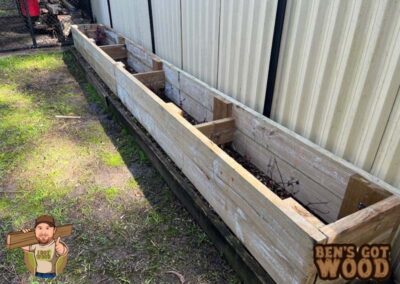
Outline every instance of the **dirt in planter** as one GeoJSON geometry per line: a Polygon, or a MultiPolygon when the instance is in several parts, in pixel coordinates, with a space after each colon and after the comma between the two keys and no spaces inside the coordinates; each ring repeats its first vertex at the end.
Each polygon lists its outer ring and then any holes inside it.
{"type": "MultiPolygon", "coordinates": [[[[291,184],[283,184],[275,181],[269,176],[260,170],[247,159],[234,150],[231,145],[227,145],[223,147],[223,150],[240,164],[247,170],[252,174],[262,183],[266,186],[276,194],[282,199],[285,199],[290,197],[294,197],[295,193],[290,191],[285,185],[291,186],[291,184]]],[[[296,181],[293,181],[293,184],[296,184],[296,181]]]]}

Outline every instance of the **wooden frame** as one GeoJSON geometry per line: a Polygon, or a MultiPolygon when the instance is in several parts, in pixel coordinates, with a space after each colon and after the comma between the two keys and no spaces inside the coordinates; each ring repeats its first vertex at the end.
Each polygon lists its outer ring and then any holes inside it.
{"type": "MultiPolygon", "coordinates": [[[[73,26],[72,31],[76,48],[133,115],[151,135],[246,247],[273,279],[280,283],[311,283],[318,280],[313,261],[313,246],[318,243],[330,243],[353,242],[357,244],[368,242],[381,242],[390,243],[399,225],[396,217],[400,215],[400,198],[396,189],[355,167],[278,124],[259,114],[168,63],[156,64],[161,59],[125,38],[124,42],[127,52],[127,63],[138,72],[146,74],[130,74],[123,63],[114,60],[83,33],[81,27],[73,26]],[[252,163],[265,172],[270,170],[272,164],[279,168],[279,173],[270,173],[278,180],[291,181],[296,193],[293,198],[282,200],[222,150],[216,143],[225,143],[230,141],[239,153],[250,158],[252,163]],[[356,173],[386,194],[383,198],[374,200],[365,208],[337,220],[350,180],[356,173]],[[189,123],[183,116],[179,108],[203,123],[195,126],[189,123]],[[162,89],[175,106],[156,95],[162,89]],[[216,139],[216,133],[225,139],[216,139]],[[318,217],[329,224],[324,224],[318,217]]],[[[365,190],[359,190],[358,194],[363,195],[365,190]]],[[[357,200],[366,200],[361,195],[357,200]]]]}

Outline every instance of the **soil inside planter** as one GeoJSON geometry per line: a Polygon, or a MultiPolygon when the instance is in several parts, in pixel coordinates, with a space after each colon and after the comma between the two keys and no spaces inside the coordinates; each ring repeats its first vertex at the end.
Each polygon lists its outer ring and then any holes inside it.
{"type": "Polygon", "coordinates": [[[293,181],[293,184],[289,182],[285,183],[286,182],[279,182],[275,181],[268,175],[259,169],[246,158],[242,156],[242,155],[235,151],[231,145],[226,145],[222,147],[224,151],[234,159],[253,175],[262,183],[266,186],[276,194],[282,199],[285,199],[290,197],[294,198],[295,193],[294,189],[293,191],[289,188],[293,186],[292,185],[296,184],[296,181],[293,181]]]}

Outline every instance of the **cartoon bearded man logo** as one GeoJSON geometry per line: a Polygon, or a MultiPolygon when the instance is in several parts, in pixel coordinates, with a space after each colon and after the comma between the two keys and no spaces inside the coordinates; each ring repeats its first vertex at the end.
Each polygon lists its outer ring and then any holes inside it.
{"type": "MultiPolygon", "coordinates": [[[[66,245],[61,241],[59,236],[55,241],[54,238],[56,231],[55,221],[53,217],[48,215],[39,216],[35,221],[35,236],[37,240],[37,244],[23,247],[22,248],[25,254],[24,260],[30,272],[36,275],[35,276],[43,278],[53,278],[60,273],[65,268],[67,260],[68,249],[66,245]]],[[[31,230],[22,230],[25,233],[31,230]]]]}

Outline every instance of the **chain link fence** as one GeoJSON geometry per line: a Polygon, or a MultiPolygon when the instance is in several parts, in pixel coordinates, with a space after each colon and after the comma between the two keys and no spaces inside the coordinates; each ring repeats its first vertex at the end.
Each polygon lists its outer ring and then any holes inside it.
{"type": "Polygon", "coordinates": [[[30,48],[60,46],[61,45],[67,45],[72,43],[71,32],[71,24],[90,23],[92,18],[90,0],[0,0],[0,52],[10,51],[30,48]]]}

